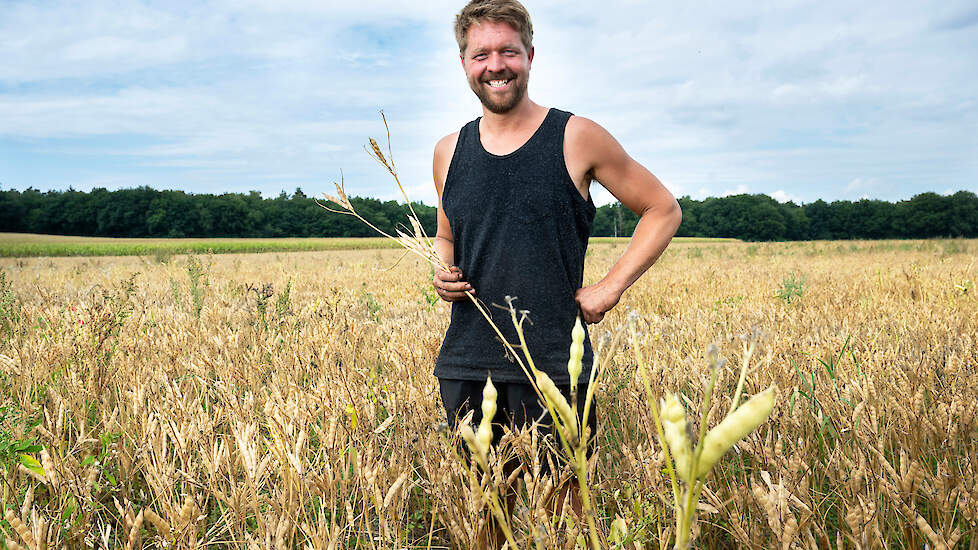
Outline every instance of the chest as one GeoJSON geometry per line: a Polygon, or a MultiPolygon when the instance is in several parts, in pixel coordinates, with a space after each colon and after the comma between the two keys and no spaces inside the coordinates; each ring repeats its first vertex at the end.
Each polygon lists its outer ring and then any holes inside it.
{"type": "MultiPolygon", "coordinates": [[[[535,130],[531,127],[518,132],[494,133],[485,130],[480,127],[477,137],[481,149],[492,156],[503,157],[513,154],[527,145],[535,136],[535,130]]],[[[592,177],[586,155],[572,144],[563,141],[556,145],[562,149],[564,163],[563,166],[555,165],[550,167],[561,172],[566,172],[578,193],[585,201],[589,196],[589,189],[592,177]]]]}

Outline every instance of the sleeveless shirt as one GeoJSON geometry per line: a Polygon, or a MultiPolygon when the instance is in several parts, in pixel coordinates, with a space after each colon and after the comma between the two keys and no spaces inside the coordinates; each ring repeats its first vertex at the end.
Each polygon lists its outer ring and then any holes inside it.
{"type": "MultiPolygon", "coordinates": [[[[596,210],[592,200],[582,198],[566,168],[563,150],[565,126],[572,113],[551,108],[542,124],[524,145],[507,155],[492,155],[483,148],[479,131],[480,117],[461,128],[443,189],[442,206],[453,232],[455,262],[502,332],[524,360],[505,299],[513,295],[516,310],[529,310],[528,319],[523,325],[527,346],[537,368],[547,373],[558,384],[570,383],[566,367],[569,356],[570,336],[579,308],[573,296],[582,285],[585,254],[596,210]]],[[[439,378],[484,381],[489,373],[496,382],[527,382],[526,376],[516,362],[507,357],[505,347],[477,308],[468,299],[452,303],[451,320],[437,359],[434,374],[439,378]]],[[[590,341],[586,336],[581,382],[586,382],[593,359],[590,341]]]]}

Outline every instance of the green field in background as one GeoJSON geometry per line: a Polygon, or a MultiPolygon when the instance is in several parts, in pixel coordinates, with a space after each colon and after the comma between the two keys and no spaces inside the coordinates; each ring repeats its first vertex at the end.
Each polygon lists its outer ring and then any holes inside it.
{"type": "MultiPolygon", "coordinates": [[[[269,238],[150,239],[124,238],[80,237],[9,233],[0,233],[0,257],[96,256],[159,255],[176,254],[290,252],[397,248],[397,244],[384,238],[269,238]]],[[[735,242],[737,239],[675,238],[676,242],[704,243],[735,242]]],[[[598,237],[590,239],[593,244],[627,243],[628,237],[598,237]]]]}

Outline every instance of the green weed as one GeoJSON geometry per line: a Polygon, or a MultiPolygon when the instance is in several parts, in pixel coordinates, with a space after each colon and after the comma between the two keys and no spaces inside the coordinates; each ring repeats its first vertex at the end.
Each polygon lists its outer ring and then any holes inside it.
{"type": "Polygon", "coordinates": [[[211,263],[204,264],[195,256],[192,255],[187,258],[187,269],[189,280],[189,291],[193,307],[193,311],[195,318],[199,320],[203,306],[204,298],[204,288],[209,286],[209,275],[211,263]]]}
{"type": "Polygon", "coordinates": [[[798,276],[793,270],[790,274],[782,279],[780,288],[775,292],[775,296],[789,304],[796,299],[803,298],[806,288],[806,281],[804,275],[798,276]]]}
{"type": "MultiPolygon", "coordinates": [[[[380,313],[382,306],[377,302],[375,298],[370,292],[363,288],[360,293],[360,300],[367,310],[369,317],[376,322],[380,323],[380,313]]],[[[365,288],[367,283],[362,283],[365,288]]]]}
{"type": "Polygon", "coordinates": [[[12,284],[7,280],[5,271],[0,271],[0,333],[7,334],[18,322],[20,318],[20,311],[16,296],[12,289],[12,284]]]}

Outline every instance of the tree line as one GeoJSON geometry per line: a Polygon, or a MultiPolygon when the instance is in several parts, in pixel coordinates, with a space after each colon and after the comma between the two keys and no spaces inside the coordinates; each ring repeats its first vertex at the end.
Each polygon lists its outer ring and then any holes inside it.
{"type": "MultiPolygon", "coordinates": [[[[0,190],[0,232],[111,237],[374,237],[372,230],[350,216],[326,212],[298,188],[292,195],[283,192],[274,198],[263,198],[259,192],[212,194],[198,194],[143,187],[110,191],[100,187],[89,192],[76,191],[0,190]]],[[[699,200],[686,197],[679,198],[684,218],[676,235],[696,237],[729,237],[752,241],[784,240],[978,237],[978,195],[962,190],[949,196],[925,192],[906,200],[894,202],[875,200],[816,202],[799,205],[792,202],[781,203],[764,194],[745,194],[699,200]]],[[[355,196],[350,201],[363,216],[388,233],[405,223],[408,209],[405,204],[355,196]]],[[[597,209],[592,236],[628,236],[633,232],[639,217],[617,202],[597,209]]],[[[436,208],[416,202],[412,204],[426,231],[433,236],[436,224],[436,208]]]]}

